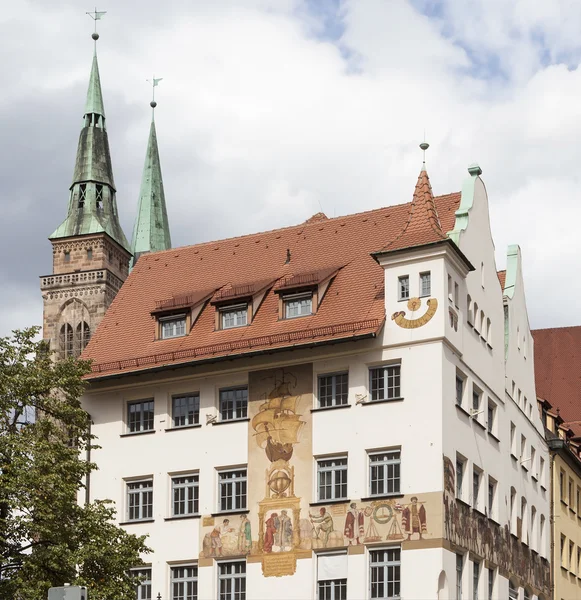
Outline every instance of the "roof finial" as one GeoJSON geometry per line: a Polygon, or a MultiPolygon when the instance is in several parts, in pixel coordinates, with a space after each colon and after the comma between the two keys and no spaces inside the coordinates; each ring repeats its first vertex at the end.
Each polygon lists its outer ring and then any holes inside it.
{"type": "Polygon", "coordinates": [[[98,11],[96,7],[94,12],[87,12],[86,14],[90,16],[94,20],[95,24],[95,28],[92,37],[95,43],[94,50],[96,55],[96,43],[99,38],[99,35],[97,31],[97,21],[101,19],[106,13],[106,11],[98,11]]]}
{"type": "Polygon", "coordinates": [[[429,147],[429,145],[425,140],[425,133],[424,136],[424,140],[419,146],[420,148],[423,152],[423,163],[422,170],[426,171],[425,159],[425,155],[426,151],[429,147]]]}
{"type": "Polygon", "coordinates": [[[155,78],[155,74],[151,80],[145,80],[148,82],[152,84],[152,99],[150,103],[150,105],[152,109],[152,122],[154,119],[154,110],[157,105],[157,103],[155,100],[155,88],[163,78],[155,78]]]}

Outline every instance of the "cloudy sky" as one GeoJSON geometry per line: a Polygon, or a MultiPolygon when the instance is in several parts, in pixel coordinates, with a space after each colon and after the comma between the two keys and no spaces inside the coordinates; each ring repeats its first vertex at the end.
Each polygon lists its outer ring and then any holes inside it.
{"type": "MultiPolygon", "coordinates": [[[[100,23],[99,60],[119,209],[125,234],[131,235],[150,116],[148,77],[164,77],[158,88],[156,122],[174,247],[298,223],[322,209],[329,217],[409,201],[422,160],[418,145],[427,131],[429,172],[436,195],[459,190],[469,162],[479,162],[489,194],[498,268],[504,268],[507,244],[519,243],[523,250],[530,319],[533,328],[581,324],[575,299],[581,291],[580,265],[581,75],[581,2],[566,0],[228,0],[116,0],[98,8],[109,12],[100,23]]],[[[42,307],[37,276],[51,273],[51,247],[47,237],[65,216],[92,54],[90,7],[76,0],[11,0],[0,11],[2,82],[0,101],[1,260],[0,336],[18,327],[41,323],[42,307]]]]}

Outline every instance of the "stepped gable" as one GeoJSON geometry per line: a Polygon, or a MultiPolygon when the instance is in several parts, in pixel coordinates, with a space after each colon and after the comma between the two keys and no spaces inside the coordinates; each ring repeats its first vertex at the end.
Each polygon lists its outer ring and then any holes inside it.
{"type": "Polygon", "coordinates": [[[560,328],[542,329],[532,331],[534,343],[535,376],[537,396],[548,401],[554,410],[558,409],[561,417],[566,423],[581,421],[581,326],[560,328]]]}
{"type": "MultiPolygon", "coordinates": [[[[396,237],[408,222],[410,210],[409,203],[337,218],[320,220],[291,227],[143,255],[140,259],[113,303],[84,353],[84,357],[93,360],[93,371],[89,378],[101,377],[169,365],[272,350],[373,335],[380,331],[385,318],[383,270],[369,253],[396,237]],[[168,299],[216,292],[225,286],[249,286],[268,280],[272,282],[250,326],[215,331],[215,308],[208,302],[200,313],[188,336],[166,340],[155,340],[156,323],[152,315],[159,303],[168,299]],[[278,293],[274,288],[280,279],[330,271],[335,273],[316,314],[304,318],[278,320],[278,293]]],[[[439,197],[433,201],[445,230],[452,230],[460,199],[460,192],[439,197]]],[[[423,222],[431,231],[420,239],[433,239],[432,223],[423,222]]]]}

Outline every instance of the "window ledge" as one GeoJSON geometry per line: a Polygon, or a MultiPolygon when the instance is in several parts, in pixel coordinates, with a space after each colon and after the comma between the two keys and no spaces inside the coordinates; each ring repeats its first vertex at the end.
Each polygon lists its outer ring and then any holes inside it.
{"type": "Polygon", "coordinates": [[[470,504],[462,499],[458,497],[456,497],[456,501],[465,506],[469,508],[472,508],[470,504]]]}
{"type": "Polygon", "coordinates": [[[475,418],[474,417],[473,421],[475,424],[479,426],[482,430],[486,431],[486,426],[475,418]]]}
{"type": "Polygon", "coordinates": [[[515,462],[518,461],[518,457],[515,454],[511,452],[511,460],[512,458],[515,462]]]}
{"type": "Polygon", "coordinates": [[[570,507],[569,506],[569,510],[572,514],[576,514],[574,508],[570,507]]]}
{"type": "Polygon", "coordinates": [[[461,405],[456,402],[455,405],[457,410],[461,412],[467,416],[470,417],[470,413],[461,405]]]}
{"type": "Polygon", "coordinates": [[[311,409],[311,412],[318,412],[332,410],[337,409],[341,409],[350,408],[352,405],[348,403],[346,404],[336,405],[321,407],[316,407],[311,409]]]}
{"type": "Polygon", "coordinates": [[[499,526],[500,526],[499,520],[498,522],[495,518],[494,518],[490,516],[488,516],[489,521],[493,522],[494,523],[499,526]]]}
{"type": "Polygon", "coordinates": [[[560,500],[561,504],[564,504],[562,505],[567,506],[567,503],[563,500],[562,499],[560,500]]]}
{"type": "Polygon", "coordinates": [[[168,432],[169,432],[181,430],[186,430],[190,429],[201,428],[203,424],[199,423],[198,423],[190,425],[178,426],[167,428],[163,431],[168,432]]]}
{"type": "Polygon", "coordinates": [[[395,493],[391,494],[387,494],[375,495],[363,498],[360,499],[361,502],[372,502],[377,500],[386,499],[402,498],[406,495],[405,494],[399,493],[395,493]]]}
{"type": "Polygon", "coordinates": [[[404,397],[395,397],[393,398],[387,398],[375,400],[371,400],[364,402],[361,403],[361,406],[368,406],[377,404],[393,402],[402,401],[404,400],[404,397]]]}
{"type": "Polygon", "coordinates": [[[536,482],[538,482],[538,477],[534,475],[531,475],[531,479],[535,481],[536,482]]]}
{"type": "Polygon", "coordinates": [[[249,514],[250,511],[247,509],[241,509],[239,510],[223,511],[212,513],[211,514],[212,517],[218,517],[223,516],[225,517],[245,514],[249,514]]]}
{"type": "Polygon", "coordinates": [[[191,515],[183,515],[164,518],[164,521],[178,521],[192,519],[200,519],[202,515],[198,514],[193,514],[191,515]]]}
{"type": "Polygon", "coordinates": [[[489,437],[494,438],[492,439],[498,443],[500,443],[500,440],[493,432],[489,431],[488,432],[489,437]]]}
{"type": "Polygon", "coordinates": [[[326,500],[314,502],[310,503],[309,506],[320,506],[337,504],[350,503],[351,501],[350,499],[346,498],[344,499],[326,500]]]}
{"type": "Polygon", "coordinates": [[[249,416],[245,418],[233,419],[216,421],[212,423],[213,426],[224,425],[233,423],[246,422],[250,421],[250,420],[249,416]]]}
{"type": "Polygon", "coordinates": [[[485,517],[487,517],[487,514],[478,508],[474,507],[473,508],[474,512],[479,514],[485,517]]]}
{"type": "Polygon", "coordinates": [[[135,432],[129,432],[121,434],[120,433],[120,437],[130,437],[142,435],[153,434],[157,431],[154,428],[150,430],[135,432]]]}
{"type": "Polygon", "coordinates": [[[546,493],[547,489],[542,483],[540,486],[541,490],[545,491],[546,493]]]}
{"type": "Polygon", "coordinates": [[[153,519],[133,520],[118,523],[119,526],[135,525],[152,523],[156,520],[152,518],[153,519]]]}

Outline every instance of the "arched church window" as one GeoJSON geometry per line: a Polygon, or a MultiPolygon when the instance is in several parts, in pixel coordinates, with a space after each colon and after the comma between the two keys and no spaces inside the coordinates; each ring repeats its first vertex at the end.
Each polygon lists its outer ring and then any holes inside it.
{"type": "Polygon", "coordinates": [[[83,321],[77,325],[76,333],[75,354],[78,355],[82,352],[87,345],[89,341],[90,337],[90,328],[88,324],[83,321]]]}
{"type": "Polygon", "coordinates": [[[59,352],[61,358],[65,358],[73,355],[74,348],[73,329],[70,324],[63,324],[60,329],[59,344],[59,352]]]}

